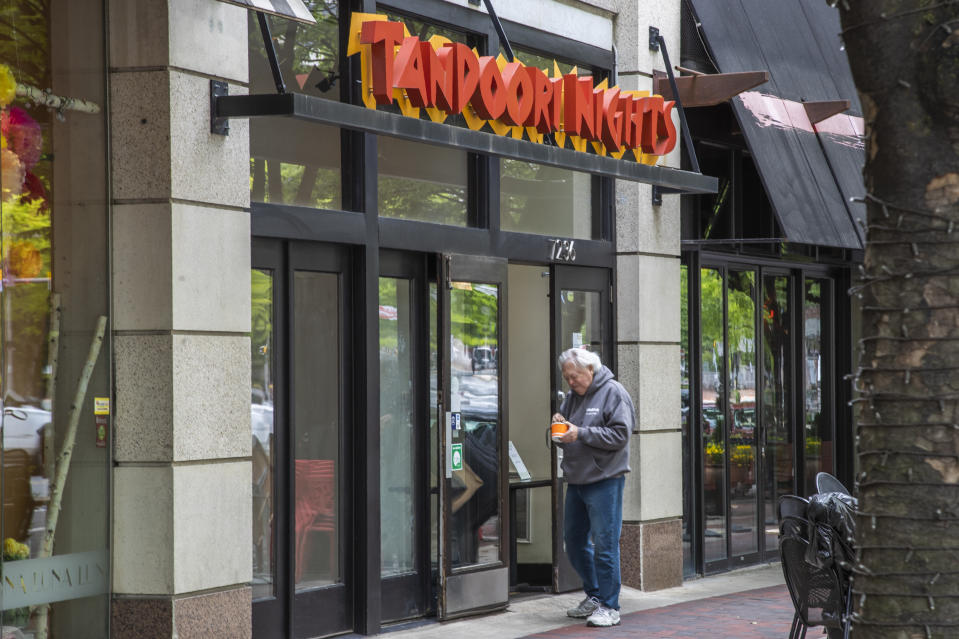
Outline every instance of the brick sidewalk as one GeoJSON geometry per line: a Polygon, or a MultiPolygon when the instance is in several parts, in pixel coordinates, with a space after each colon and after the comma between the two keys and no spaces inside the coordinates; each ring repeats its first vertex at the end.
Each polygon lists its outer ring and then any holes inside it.
{"type": "MultiPolygon", "coordinates": [[[[785,584],[781,585],[672,605],[623,615],[621,625],[611,628],[594,628],[577,625],[528,636],[539,638],[596,639],[633,639],[680,638],[699,639],[746,638],[781,639],[788,636],[794,612],[785,584]]],[[[811,628],[808,637],[818,637],[822,628],[811,628]]]]}

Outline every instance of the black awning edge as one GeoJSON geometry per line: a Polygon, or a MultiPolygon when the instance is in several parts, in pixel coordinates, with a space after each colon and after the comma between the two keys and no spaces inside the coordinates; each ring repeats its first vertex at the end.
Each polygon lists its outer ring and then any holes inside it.
{"type": "Polygon", "coordinates": [[[295,93],[286,94],[218,95],[213,99],[214,119],[241,117],[285,116],[317,123],[477,153],[567,169],[580,172],[668,188],[687,194],[716,193],[718,188],[718,178],[668,167],[651,166],[636,162],[580,152],[409,117],[328,100],[319,97],[295,93]]]}

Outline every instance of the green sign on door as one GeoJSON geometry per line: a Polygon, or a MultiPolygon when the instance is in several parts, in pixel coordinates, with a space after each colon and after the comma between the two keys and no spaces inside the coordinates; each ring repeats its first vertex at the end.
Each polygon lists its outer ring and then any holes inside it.
{"type": "Polygon", "coordinates": [[[453,471],[458,471],[463,469],[463,453],[462,449],[463,445],[461,442],[457,444],[452,444],[451,457],[451,465],[453,471]]]}

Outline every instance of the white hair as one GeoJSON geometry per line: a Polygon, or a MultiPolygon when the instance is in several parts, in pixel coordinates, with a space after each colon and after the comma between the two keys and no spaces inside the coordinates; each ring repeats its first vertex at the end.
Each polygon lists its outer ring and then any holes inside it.
{"type": "Polygon", "coordinates": [[[598,372],[602,366],[601,358],[595,353],[579,347],[567,349],[557,357],[561,369],[568,363],[572,362],[575,367],[579,369],[589,369],[594,373],[598,372]]]}

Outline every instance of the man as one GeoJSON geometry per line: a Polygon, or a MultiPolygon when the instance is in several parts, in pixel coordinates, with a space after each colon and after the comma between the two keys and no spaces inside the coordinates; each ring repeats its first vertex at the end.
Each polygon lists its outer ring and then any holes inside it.
{"type": "Polygon", "coordinates": [[[628,442],[635,423],[634,406],[627,392],[595,353],[579,348],[563,351],[559,358],[563,376],[571,390],[552,420],[567,423],[568,431],[556,440],[564,451],[562,469],[567,483],[564,534],[566,551],[571,563],[582,580],[586,597],[579,605],[566,611],[571,618],[587,618],[587,625],[604,627],[619,625],[620,559],[619,547],[622,521],[622,502],[625,474],[630,471],[628,442]]]}

